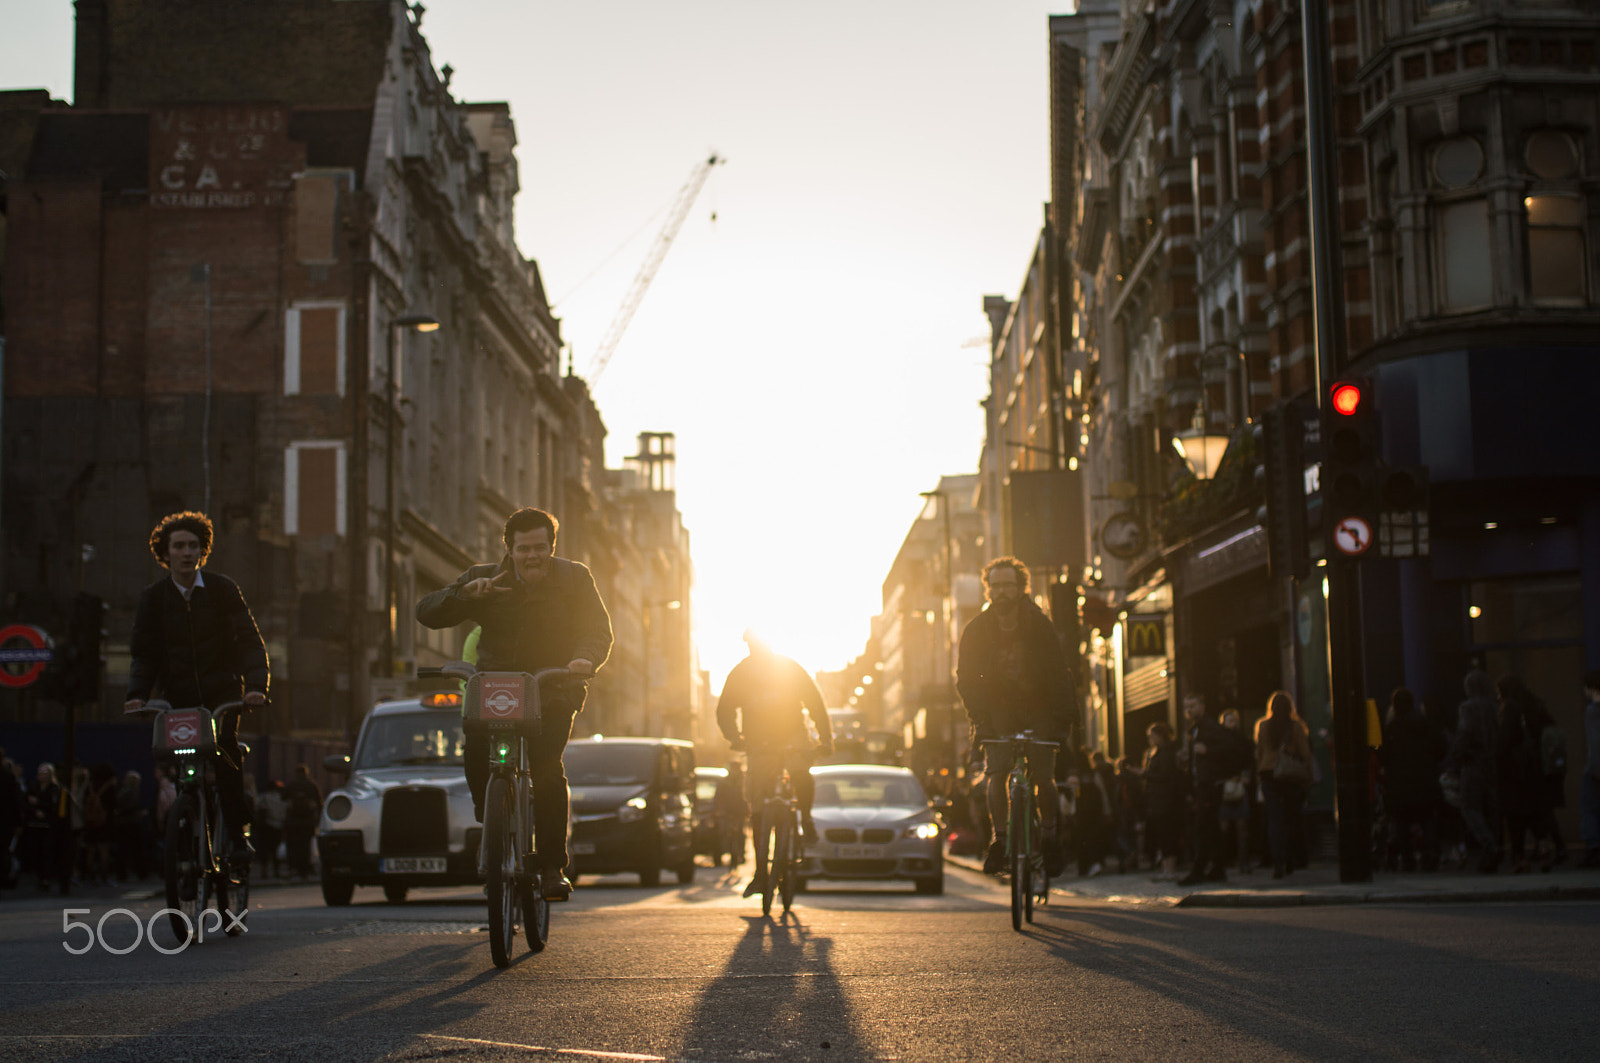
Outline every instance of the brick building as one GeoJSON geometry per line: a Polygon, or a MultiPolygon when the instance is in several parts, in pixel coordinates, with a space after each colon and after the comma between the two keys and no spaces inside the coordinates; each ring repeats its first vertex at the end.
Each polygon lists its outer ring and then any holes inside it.
{"type": "MultiPolygon", "coordinates": [[[[511,213],[518,186],[515,125],[505,103],[460,103],[449,92],[450,69],[435,71],[418,24],[398,0],[212,6],[188,0],[83,0],[78,7],[75,105],[12,92],[0,104],[0,151],[5,152],[3,495],[5,535],[0,578],[9,616],[60,631],[73,592],[97,593],[111,605],[106,706],[120,703],[133,599],[158,573],[144,545],[154,519],[178,508],[206,508],[219,526],[212,567],[237,578],[254,608],[273,659],[276,729],[343,735],[371,700],[415,665],[455,657],[465,632],[424,632],[410,620],[416,600],[474,562],[499,557],[500,522],[516,505],[539,504],[564,517],[560,553],[591,562],[604,580],[632,562],[626,542],[607,534],[602,422],[581,380],[560,375],[561,339],[535,264],[517,251],[511,213]],[[438,322],[433,332],[415,330],[406,319],[438,322]]],[[[32,693],[14,701],[18,719],[41,717],[32,693]]]]}
{"type": "MultiPolygon", "coordinates": [[[[1596,173],[1600,173],[1600,18],[1586,5],[1463,0],[1454,3],[1330,5],[1344,342],[1331,356],[1335,372],[1366,375],[1376,386],[1385,460],[1430,469],[1431,557],[1364,560],[1361,570],[1365,689],[1381,706],[1394,686],[1409,685],[1440,719],[1450,720],[1468,667],[1521,675],[1571,735],[1579,729],[1575,683],[1600,661],[1600,461],[1580,435],[1600,386],[1596,173]]],[[[1254,716],[1273,687],[1293,690],[1315,733],[1329,723],[1321,572],[1296,582],[1268,576],[1250,423],[1274,402],[1316,399],[1300,11],[1269,2],[1208,4],[1187,0],[1149,7],[1096,1],[1051,21],[1051,38],[1080,54],[1083,149],[1075,160],[1083,189],[1059,252],[1075,264],[1064,358],[1086,361],[1091,577],[1084,586],[1091,661],[1098,680],[1089,711],[1109,752],[1138,754],[1148,722],[1176,718],[1178,693],[1193,689],[1254,716]]]]}

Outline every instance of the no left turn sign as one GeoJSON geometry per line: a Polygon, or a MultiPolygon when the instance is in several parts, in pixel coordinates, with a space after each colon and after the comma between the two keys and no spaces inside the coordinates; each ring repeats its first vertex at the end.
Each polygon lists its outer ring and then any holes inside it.
{"type": "Polygon", "coordinates": [[[19,688],[29,686],[41,676],[54,655],[45,632],[35,626],[23,624],[10,624],[0,629],[0,687],[19,688]]]}

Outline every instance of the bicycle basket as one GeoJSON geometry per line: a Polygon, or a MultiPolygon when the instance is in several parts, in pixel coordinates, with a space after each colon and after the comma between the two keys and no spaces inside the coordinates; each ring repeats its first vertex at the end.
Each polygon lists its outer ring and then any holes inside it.
{"type": "Polygon", "coordinates": [[[521,672],[479,672],[467,682],[463,727],[467,733],[519,732],[529,735],[538,735],[540,716],[538,692],[531,676],[521,672]]]}
{"type": "Polygon", "coordinates": [[[202,708],[166,709],[158,713],[154,721],[152,744],[153,752],[158,756],[172,756],[181,753],[209,754],[217,749],[215,722],[210,712],[202,708]]]}

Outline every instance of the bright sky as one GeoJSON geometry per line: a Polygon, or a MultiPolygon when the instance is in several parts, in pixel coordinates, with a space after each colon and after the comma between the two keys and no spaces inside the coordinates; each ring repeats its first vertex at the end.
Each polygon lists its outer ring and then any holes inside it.
{"type": "MultiPolygon", "coordinates": [[[[745,650],[739,636],[751,624],[810,670],[840,668],[863,648],[895,552],[940,474],[975,471],[982,440],[987,351],[964,344],[987,333],[983,294],[1016,295],[1048,197],[1047,15],[1072,9],[1068,0],[813,0],[807,4],[722,0],[429,0],[423,24],[437,68],[450,63],[457,99],[509,101],[520,138],[519,244],[539,265],[581,374],[606,331],[680,187],[712,149],[725,157],[696,204],[594,393],[609,429],[609,464],[633,452],[638,431],[677,433],[679,505],[692,538],[697,638],[715,690],[745,650]]],[[[71,0],[1,0],[0,87],[42,87],[71,98],[71,0]]]]}

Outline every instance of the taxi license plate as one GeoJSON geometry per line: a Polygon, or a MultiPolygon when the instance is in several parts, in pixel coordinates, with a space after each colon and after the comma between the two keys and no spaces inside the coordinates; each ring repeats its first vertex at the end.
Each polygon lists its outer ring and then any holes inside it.
{"type": "Polygon", "coordinates": [[[881,846],[856,845],[838,845],[835,856],[840,859],[881,859],[885,853],[881,846]]]}
{"type": "Polygon", "coordinates": [[[578,842],[571,845],[572,852],[576,855],[593,855],[596,851],[595,843],[589,842],[578,842]]]}
{"type": "Polygon", "coordinates": [[[381,861],[380,870],[385,873],[443,873],[447,871],[446,859],[442,857],[404,857],[402,858],[385,858],[381,861]]]}

